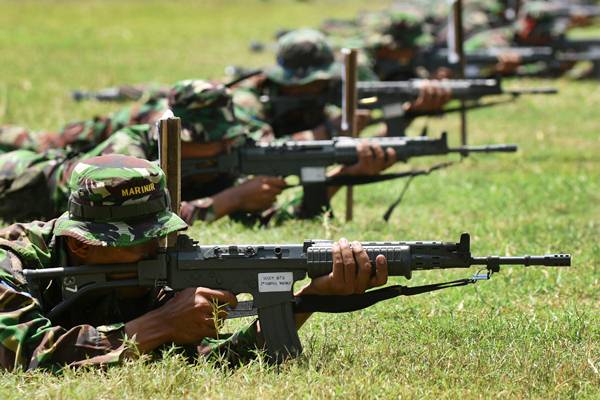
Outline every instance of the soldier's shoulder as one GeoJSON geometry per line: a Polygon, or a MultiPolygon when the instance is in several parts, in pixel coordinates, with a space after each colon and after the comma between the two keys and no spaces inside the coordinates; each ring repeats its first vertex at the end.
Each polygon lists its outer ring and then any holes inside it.
{"type": "Polygon", "coordinates": [[[134,125],[122,128],[114,133],[108,138],[86,153],[80,159],[88,158],[113,153],[115,154],[130,155],[142,158],[146,158],[150,156],[149,147],[152,147],[154,139],[152,136],[153,127],[148,124],[142,124],[138,125],[134,125]]]}
{"type": "Polygon", "coordinates": [[[51,260],[55,258],[57,249],[56,239],[53,232],[55,219],[46,222],[42,221],[35,221],[28,223],[16,223],[0,229],[0,250],[2,253],[0,256],[0,264],[5,271],[7,270],[3,264],[10,263],[14,274],[18,269],[14,261],[18,259],[20,264],[32,268],[42,268],[50,266],[51,260]]]}
{"type": "Polygon", "coordinates": [[[514,29],[511,27],[499,27],[501,28],[488,29],[475,34],[465,40],[464,46],[466,51],[471,51],[493,47],[504,47],[511,46],[514,35],[514,29]]]}
{"type": "Polygon", "coordinates": [[[4,178],[21,174],[28,168],[34,165],[38,165],[42,166],[43,161],[46,161],[54,158],[51,153],[45,154],[35,153],[37,152],[21,149],[23,150],[15,150],[0,155],[0,175],[4,178]]]}

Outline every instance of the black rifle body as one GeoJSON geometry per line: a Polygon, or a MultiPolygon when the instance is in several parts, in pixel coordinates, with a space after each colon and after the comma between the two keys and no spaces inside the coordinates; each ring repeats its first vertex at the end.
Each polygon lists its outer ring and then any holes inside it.
{"type": "Polygon", "coordinates": [[[454,148],[448,147],[447,136],[444,132],[439,138],[421,137],[382,137],[363,139],[340,137],[329,140],[301,141],[291,141],[264,143],[251,142],[234,148],[228,153],[210,158],[182,160],[182,176],[210,173],[226,173],[246,175],[288,176],[297,174],[303,183],[321,183],[326,181],[325,168],[337,164],[351,165],[358,161],[357,144],[364,140],[371,144],[377,144],[384,148],[395,149],[397,161],[405,162],[414,157],[444,155],[452,153],[464,154],[482,152],[513,152],[517,150],[516,145],[466,146],[454,148]]]}
{"type": "MultiPolygon", "coordinates": [[[[492,79],[453,79],[432,81],[419,79],[404,81],[357,81],[357,93],[359,100],[359,108],[378,109],[383,110],[383,120],[388,126],[388,136],[403,136],[405,131],[402,127],[407,116],[403,107],[405,102],[417,99],[423,86],[433,84],[451,90],[451,99],[475,101],[487,96],[494,96],[506,94],[513,96],[528,94],[553,94],[558,92],[553,88],[507,89],[502,87],[500,80],[492,79]]],[[[284,126],[288,116],[300,110],[309,110],[324,109],[326,104],[341,104],[341,87],[337,84],[333,84],[327,94],[320,96],[283,96],[279,95],[267,96],[262,96],[260,100],[264,103],[275,126],[284,126]]],[[[316,126],[306,126],[302,129],[311,129],[316,126]]]]}
{"type": "MultiPolygon", "coordinates": [[[[469,78],[477,78],[481,77],[481,69],[487,67],[494,66],[500,61],[500,57],[504,54],[514,54],[519,56],[521,64],[548,63],[554,62],[556,58],[555,51],[550,46],[537,46],[527,47],[519,46],[517,47],[495,47],[471,51],[464,53],[465,61],[465,75],[469,78]]],[[[428,71],[432,72],[440,68],[447,68],[453,70],[458,69],[458,64],[453,64],[449,62],[449,52],[447,48],[434,48],[423,51],[414,62],[415,65],[425,67],[428,71]]]]}
{"type": "MultiPolygon", "coordinates": [[[[199,245],[187,236],[180,236],[176,249],[167,249],[155,259],[129,264],[65,267],[37,270],[24,270],[24,275],[34,295],[52,279],[58,279],[62,286],[63,302],[47,311],[51,319],[60,316],[79,299],[96,290],[129,286],[166,287],[176,291],[188,288],[203,287],[227,290],[235,294],[248,293],[253,296],[253,305],[257,311],[268,354],[277,363],[290,356],[297,356],[302,350],[294,318],[294,306],[293,283],[308,277],[315,278],[332,272],[332,241],[307,241],[302,244],[199,245]],[[121,281],[111,280],[110,275],[116,273],[135,273],[136,278],[121,281]]],[[[377,256],[381,254],[386,257],[390,276],[399,276],[410,279],[413,271],[478,266],[489,269],[490,273],[498,272],[501,265],[521,265],[570,266],[570,256],[561,254],[540,256],[510,257],[472,257],[470,249],[470,239],[468,234],[463,234],[459,243],[433,242],[367,242],[363,243],[373,267],[377,256]]],[[[337,306],[339,311],[344,311],[344,304],[337,306]]],[[[340,296],[333,296],[332,299],[340,300],[340,296]]],[[[325,302],[329,296],[322,296],[325,302]]],[[[348,306],[348,311],[354,310],[348,306]]]]}

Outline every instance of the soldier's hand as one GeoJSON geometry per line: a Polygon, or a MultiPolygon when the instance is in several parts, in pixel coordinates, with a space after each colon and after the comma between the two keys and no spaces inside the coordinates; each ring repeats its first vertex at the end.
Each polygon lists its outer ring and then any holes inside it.
{"type": "Polygon", "coordinates": [[[151,311],[125,324],[125,332],[128,337],[135,340],[138,350],[143,353],[151,351],[166,343],[186,344],[199,342],[206,337],[217,337],[220,321],[226,317],[225,306],[235,307],[237,303],[236,297],[230,292],[198,287],[200,288],[189,288],[181,291],[159,308],[151,311]]]}
{"type": "Polygon", "coordinates": [[[519,54],[512,52],[506,52],[498,55],[498,62],[495,67],[496,73],[503,75],[509,75],[514,74],[521,63],[521,58],[519,54]]]}
{"type": "Polygon", "coordinates": [[[387,148],[384,150],[378,143],[370,144],[368,140],[364,140],[357,145],[358,162],[354,165],[342,167],[341,175],[362,176],[372,176],[380,173],[392,165],[396,162],[396,154],[393,148],[387,148]]]}
{"type": "Polygon", "coordinates": [[[234,196],[236,196],[238,203],[238,210],[243,211],[252,212],[265,210],[272,206],[279,194],[284,190],[287,185],[285,181],[281,178],[277,177],[261,176],[257,176],[242,183],[234,188],[234,196]]]}
{"type": "Polygon", "coordinates": [[[453,72],[450,68],[446,67],[439,67],[431,74],[431,78],[436,80],[449,79],[453,78],[454,73],[453,72]]]}
{"type": "Polygon", "coordinates": [[[359,242],[350,242],[345,239],[340,239],[340,241],[332,246],[332,255],[333,265],[332,272],[327,275],[312,279],[310,283],[299,291],[296,295],[341,295],[360,294],[371,288],[387,284],[388,272],[388,267],[386,258],[382,255],[377,256],[375,264],[375,269],[372,268],[368,255],[359,242]]]}
{"type": "Polygon", "coordinates": [[[406,104],[404,108],[406,112],[432,112],[441,111],[443,108],[451,98],[451,90],[447,88],[442,87],[439,83],[434,80],[430,81],[426,81],[421,87],[419,97],[414,102],[406,104]]]}
{"type": "Polygon", "coordinates": [[[218,325],[227,315],[224,309],[226,305],[233,307],[237,305],[237,298],[230,292],[199,287],[197,288],[189,288],[176,293],[174,297],[157,310],[159,314],[163,319],[162,323],[169,328],[171,342],[179,344],[195,343],[207,337],[216,337],[218,332],[218,325]]]}

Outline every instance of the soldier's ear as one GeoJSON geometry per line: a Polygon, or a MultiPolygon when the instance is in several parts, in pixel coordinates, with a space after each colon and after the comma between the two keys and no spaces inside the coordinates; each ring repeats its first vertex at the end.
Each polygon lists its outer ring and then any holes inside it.
{"type": "Polygon", "coordinates": [[[81,260],[85,260],[90,254],[91,246],[88,245],[76,239],[71,237],[67,237],[66,239],[67,246],[70,253],[75,256],[81,260]]]}

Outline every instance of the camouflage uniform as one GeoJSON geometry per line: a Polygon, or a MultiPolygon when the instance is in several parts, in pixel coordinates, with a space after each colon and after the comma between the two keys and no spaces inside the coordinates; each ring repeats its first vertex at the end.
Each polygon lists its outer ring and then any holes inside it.
{"type": "Polygon", "coordinates": [[[497,28],[476,33],[467,38],[465,42],[465,51],[470,51],[483,48],[490,47],[528,46],[529,45],[551,45],[553,40],[565,34],[568,25],[565,20],[555,18],[552,14],[553,7],[551,3],[547,3],[542,1],[532,1],[524,4],[521,8],[517,19],[513,24],[497,28]],[[538,43],[540,37],[547,43],[538,43]],[[534,39],[533,43],[529,42],[534,39]]]}
{"type": "Polygon", "coordinates": [[[265,70],[265,79],[255,86],[243,86],[234,91],[234,101],[237,105],[253,115],[254,119],[261,121],[271,127],[276,138],[284,138],[301,131],[314,129],[323,124],[327,129],[329,136],[333,136],[338,128],[332,124],[332,120],[339,111],[328,103],[324,96],[319,95],[294,97],[286,96],[285,104],[280,101],[272,100],[281,95],[281,86],[303,85],[319,81],[329,82],[339,80],[341,75],[341,65],[335,61],[334,53],[322,34],[316,30],[308,29],[300,29],[286,33],[278,39],[277,64],[265,70]]]}
{"type": "MultiPolygon", "coordinates": [[[[43,368],[56,371],[64,366],[99,365],[115,364],[136,354],[130,343],[125,340],[124,324],[160,306],[161,302],[154,291],[149,291],[140,298],[121,298],[115,290],[89,299],[84,299],[65,316],[51,320],[46,316],[48,311],[61,301],[60,282],[50,281],[38,293],[27,284],[22,273],[22,269],[41,269],[66,265],[68,258],[65,237],[70,237],[94,246],[122,247],[138,245],[186,228],[184,221],[170,211],[164,173],[155,164],[132,157],[113,155],[84,160],[75,166],[70,179],[71,196],[69,210],[57,219],[44,223],[16,224],[0,230],[0,370],[43,368]]],[[[206,355],[224,355],[226,359],[239,361],[240,357],[256,347],[256,327],[252,325],[232,335],[225,335],[218,340],[206,339],[194,346],[186,346],[185,352],[206,355]]]]}
{"type": "Polygon", "coordinates": [[[418,54],[419,49],[433,42],[432,36],[424,30],[425,20],[424,13],[414,8],[403,8],[398,10],[392,10],[388,12],[375,12],[364,15],[360,22],[361,28],[364,33],[364,48],[371,61],[371,68],[381,80],[406,80],[419,77],[415,58],[418,54]]]}
{"type": "MultiPolygon", "coordinates": [[[[248,113],[252,113],[256,121],[262,121],[270,126],[276,138],[288,138],[295,133],[324,127],[327,137],[339,135],[339,125],[340,109],[330,97],[330,89],[340,86],[342,65],[336,61],[333,51],[326,39],[320,32],[310,29],[301,29],[284,34],[278,41],[277,64],[265,70],[265,79],[252,86],[244,86],[234,91],[234,102],[248,113]],[[322,93],[295,96],[282,94],[282,88],[309,84],[318,82],[325,82],[322,93]]],[[[358,79],[378,80],[372,71],[363,69],[358,79]]],[[[412,118],[407,116],[401,128],[402,130],[411,123],[412,118]]]]}
{"type": "MultiPolygon", "coordinates": [[[[539,1],[526,2],[521,8],[518,17],[514,23],[504,26],[477,32],[467,36],[463,46],[466,52],[493,47],[532,46],[549,46],[566,33],[567,25],[567,20],[553,17],[551,13],[553,4],[539,1]]],[[[561,65],[538,65],[534,64],[521,66],[521,70],[529,75],[557,76],[563,73],[572,67],[568,62],[561,65]]],[[[479,75],[490,75],[495,71],[483,69],[479,75]]]]}
{"type": "Polygon", "coordinates": [[[17,149],[25,149],[37,152],[43,152],[49,149],[62,148],[68,146],[75,150],[80,152],[88,150],[109,137],[113,133],[124,127],[139,124],[154,124],[169,107],[167,98],[158,96],[150,98],[143,103],[126,107],[107,116],[98,116],[92,119],[69,123],[58,132],[43,131],[39,132],[33,131],[17,126],[0,126],[0,153],[17,149]]]}
{"type": "MultiPolygon", "coordinates": [[[[174,104],[184,101],[184,96],[189,96],[187,83],[193,81],[187,80],[178,82],[168,89],[152,91],[152,95],[143,96],[146,100],[142,103],[125,107],[106,116],[97,116],[92,119],[69,123],[58,132],[51,132],[47,131],[35,132],[19,126],[0,126],[0,153],[18,149],[24,149],[38,152],[67,147],[72,151],[81,153],[89,150],[103,141],[119,130],[129,126],[145,124],[153,125],[174,104]]],[[[268,128],[265,124],[252,118],[251,114],[240,108],[235,108],[236,117],[248,127],[249,134],[259,139],[268,128]]],[[[186,118],[189,113],[181,118],[186,118]]],[[[195,82],[202,82],[200,79],[195,82]]]]}
{"type": "MultiPolygon", "coordinates": [[[[150,160],[158,160],[157,126],[144,124],[127,127],[114,133],[107,139],[87,152],[82,154],[57,149],[40,154],[25,150],[19,150],[0,155],[0,218],[13,221],[54,218],[67,209],[68,191],[68,182],[74,166],[79,160],[107,154],[124,154],[150,160]],[[37,207],[21,207],[32,201],[36,201],[37,207]]],[[[168,102],[174,114],[182,119],[182,141],[200,143],[237,138],[249,132],[246,125],[237,120],[230,95],[224,87],[215,85],[205,81],[188,80],[176,83],[169,97],[168,102]]],[[[191,224],[198,219],[208,222],[214,221],[213,202],[211,196],[234,185],[239,177],[228,175],[219,175],[208,181],[197,182],[194,177],[182,180],[182,195],[181,214],[187,222],[191,224]]],[[[257,221],[256,215],[240,213],[233,216],[249,223],[257,221]]],[[[280,220],[282,216],[278,210],[275,215],[280,220]]],[[[254,133],[260,135],[261,131],[255,129],[254,133]]],[[[288,208],[282,206],[281,213],[288,208]]]]}

